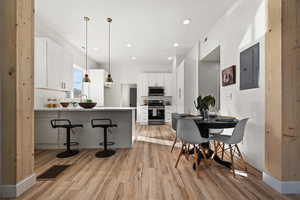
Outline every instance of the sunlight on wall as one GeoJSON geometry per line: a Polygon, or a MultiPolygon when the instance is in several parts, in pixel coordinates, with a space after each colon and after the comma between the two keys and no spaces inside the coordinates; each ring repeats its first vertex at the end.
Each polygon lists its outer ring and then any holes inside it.
{"type": "Polygon", "coordinates": [[[256,41],[263,37],[265,34],[267,30],[267,24],[266,7],[266,3],[264,0],[258,9],[256,15],[252,24],[250,24],[244,37],[241,43],[240,44],[239,48],[242,49],[246,46],[247,46],[254,41],[256,41]]]}

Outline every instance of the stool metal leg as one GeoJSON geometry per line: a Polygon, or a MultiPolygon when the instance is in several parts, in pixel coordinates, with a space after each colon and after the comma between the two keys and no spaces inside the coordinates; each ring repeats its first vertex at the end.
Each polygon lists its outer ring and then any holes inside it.
{"type": "Polygon", "coordinates": [[[110,149],[107,149],[107,127],[105,127],[104,130],[104,150],[102,151],[97,152],[95,155],[96,157],[101,158],[110,157],[115,154],[115,151],[110,149]]]}
{"type": "Polygon", "coordinates": [[[77,150],[71,150],[70,148],[71,144],[70,137],[71,128],[67,128],[67,140],[66,142],[67,150],[56,155],[57,158],[65,158],[73,156],[79,153],[79,151],[77,150]]]}

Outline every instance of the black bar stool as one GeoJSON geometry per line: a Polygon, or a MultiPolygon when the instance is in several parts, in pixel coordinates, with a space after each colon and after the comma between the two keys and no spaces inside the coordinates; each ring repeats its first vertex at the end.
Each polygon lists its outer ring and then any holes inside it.
{"type": "Polygon", "coordinates": [[[69,147],[79,144],[76,142],[72,142],[71,144],[70,137],[71,129],[74,128],[78,128],[78,127],[82,128],[84,126],[80,124],[72,124],[70,120],[64,119],[53,119],[55,120],[51,120],[51,124],[52,128],[65,128],[66,130],[66,143],[65,143],[67,150],[56,155],[57,158],[65,158],[73,156],[79,153],[79,150],[73,150],[69,147]]]}
{"type": "MultiPolygon", "coordinates": [[[[103,128],[104,130],[104,139],[103,143],[104,149],[103,151],[100,151],[95,154],[96,157],[101,158],[109,157],[115,154],[115,151],[107,148],[107,147],[109,143],[107,141],[107,132],[108,128],[112,128],[117,127],[117,125],[112,123],[111,119],[93,119],[91,122],[92,127],[95,128],[103,128]]],[[[101,142],[100,145],[102,144],[101,142]]],[[[113,144],[112,142],[111,144],[113,144]]]]}

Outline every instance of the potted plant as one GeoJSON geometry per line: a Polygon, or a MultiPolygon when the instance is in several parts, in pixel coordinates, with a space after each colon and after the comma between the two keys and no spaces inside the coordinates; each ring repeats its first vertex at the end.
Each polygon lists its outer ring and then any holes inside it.
{"type": "Polygon", "coordinates": [[[199,110],[201,115],[202,115],[204,119],[207,119],[208,117],[208,111],[210,107],[210,106],[214,107],[216,102],[216,101],[214,97],[210,95],[206,96],[202,98],[202,96],[199,96],[194,102],[194,104],[197,110],[199,110]]]}

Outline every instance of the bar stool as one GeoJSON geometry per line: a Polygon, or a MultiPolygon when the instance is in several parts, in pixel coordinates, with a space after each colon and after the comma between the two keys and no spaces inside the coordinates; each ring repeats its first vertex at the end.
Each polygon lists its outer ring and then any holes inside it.
{"type": "Polygon", "coordinates": [[[55,120],[51,120],[51,124],[52,128],[65,128],[66,130],[66,143],[63,145],[66,145],[66,151],[60,153],[55,156],[58,158],[65,158],[73,156],[79,153],[79,150],[73,150],[69,147],[77,145],[80,143],[76,142],[72,142],[70,141],[70,137],[71,129],[74,128],[83,128],[83,125],[81,124],[72,124],[70,120],[66,119],[53,119],[55,120]]]}
{"type": "MultiPolygon", "coordinates": [[[[103,128],[104,130],[104,139],[103,143],[100,143],[100,145],[103,144],[105,150],[97,152],[95,155],[96,157],[101,158],[109,157],[115,154],[115,151],[107,148],[107,147],[109,144],[109,142],[107,142],[107,132],[108,128],[113,128],[117,127],[117,125],[112,123],[111,119],[93,119],[91,122],[92,127],[95,128],[103,128]]],[[[115,143],[110,142],[110,146],[111,145],[115,143]]]]}

